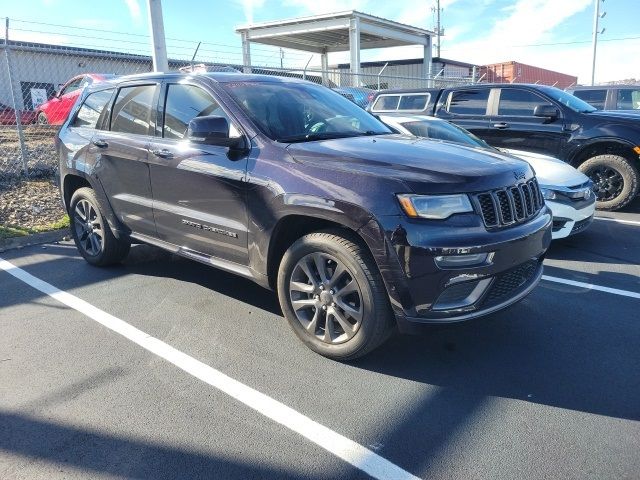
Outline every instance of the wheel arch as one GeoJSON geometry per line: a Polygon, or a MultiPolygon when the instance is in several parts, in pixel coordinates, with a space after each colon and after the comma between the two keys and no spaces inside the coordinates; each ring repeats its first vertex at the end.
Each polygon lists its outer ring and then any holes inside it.
{"type": "Polygon", "coordinates": [[[631,161],[636,168],[640,168],[640,163],[639,154],[634,151],[634,145],[626,140],[613,138],[606,138],[604,139],[597,139],[583,146],[572,155],[569,162],[572,166],[576,168],[585,161],[599,155],[619,155],[631,161]]]}

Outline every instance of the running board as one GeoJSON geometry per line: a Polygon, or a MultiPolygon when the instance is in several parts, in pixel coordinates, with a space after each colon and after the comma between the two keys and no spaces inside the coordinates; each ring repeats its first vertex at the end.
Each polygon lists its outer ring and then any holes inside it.
{"type": "Polygon", "coordinates": [[[143,234],[133,233],[130,236],[135,239],[163,249],[192,260],[243,276],[247,278],[255,278],[252,272],[248,267],[216,257],[212,256],[184,247],[180,247],[174,244],[152,237],[143,234]]]}

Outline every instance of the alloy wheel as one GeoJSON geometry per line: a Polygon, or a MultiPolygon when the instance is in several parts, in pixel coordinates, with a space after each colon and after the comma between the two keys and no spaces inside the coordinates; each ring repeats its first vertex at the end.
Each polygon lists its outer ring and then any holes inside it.
{"type": "Polygon", "coordinates": [[[621,174],[615,169],[605,166],[597,166],[586,173],[594,183],[594,192],[596,195],[598,201],[608,201],[613,199],[620,195],[624,187],[624,180],[621,174]]]}
{"type": "Polygon", "coordinates": [[[331,255],[321,252],[315,252],[305,256],[298,261],[292,271],[289,283],[289,293],[292,306],[298,320],[308,334],[328,344],[338,344],[348,341],[356,334],[362,323],[364,306],[361,290],[356,280],[346,266],[331,255]]]}
{"type": "Polygon", "coordinates": [[[103,249],[104,240],[103,235],[104,228],[96,207],[92,203],[85,199],[81,199],[75,206],[74,214],[74,224],[76,235],[80,245],[87,254],[93,256],[99,255],[103,249]]]}

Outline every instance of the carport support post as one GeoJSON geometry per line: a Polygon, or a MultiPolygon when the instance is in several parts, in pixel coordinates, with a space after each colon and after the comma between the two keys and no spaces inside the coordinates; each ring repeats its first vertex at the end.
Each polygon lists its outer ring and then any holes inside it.
{"type": "Polygon", "coordinates": [[[161,0],[148,0],[149,20],[151,32],[153,68],[155,72],[165,72],[169,70],[163,21],[161,0]]]}
{"type": "Polygon", "coordinates": [[[251,73],[251,62],[250,45],[250,41],[248,37],[248,31],[242,31],[241,34],[242,49],[243,65],[243,73],[247,74],[251,73]]]}
{"type": "Polygon", "coordinates": [[[360,81],[359,77],[360,73],[360,26],[359,17],[355,17],[350,20],[349,33],[350,64],[350,71],[352,75],[352,79],[351,86],[360,86],[360,81]]]}
{"type": "Polygon", "coordinates": [[[328,54],[326,48],[325,48],[321,54],[321,70],[322,82],[324,86],[329,86],[328,58],[328,54]]]}
{"type": "Polygon", "coordinates": [[[427,82],[427,87],[433,87],[433,82],[432,78],[433,72],[432,51],[431,36],[426,34],[425,39],[425,43],[423,46],[423,66],[429,80],[427,82]]]}
{"type": "Polygon", "coordinates": [[[10,55],[9,50],[9,19],[7,16],[5,24],[5,39],[4,37],[5,62],[9,84],[9,88],[16,121],[16,126],[21,152],[22,167],[24,175],[28,177],[27,151],[22,127],[21,110],[18,105],[14,85],[10,55]]]}

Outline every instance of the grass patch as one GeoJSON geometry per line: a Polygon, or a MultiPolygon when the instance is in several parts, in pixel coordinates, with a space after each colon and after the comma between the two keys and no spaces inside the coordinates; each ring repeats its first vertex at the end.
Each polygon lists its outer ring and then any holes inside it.
{"type": "Polygon", "coordinates": [[[14,225],[0,225],[0,240],[16,237],[24,236],[32,234],[39,233],[67,228],[69,227],[69,217],[65,214],[64,217],[57,221],[50,224],[27,228],[14,225]]]}

